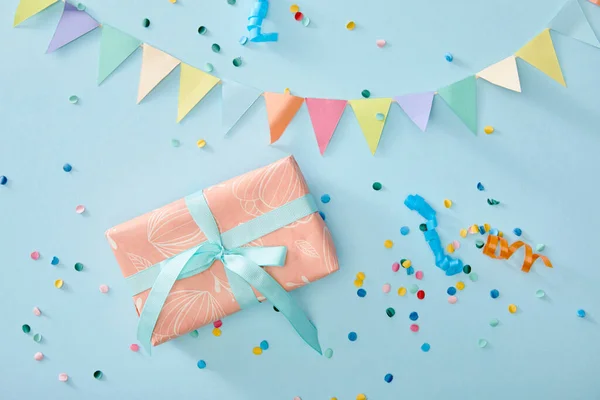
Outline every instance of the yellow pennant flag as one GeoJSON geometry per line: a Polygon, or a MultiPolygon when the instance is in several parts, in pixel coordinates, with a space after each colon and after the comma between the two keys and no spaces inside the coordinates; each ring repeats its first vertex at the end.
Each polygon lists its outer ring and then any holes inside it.
{"type": "Polygon", "coordinates": [[[179,91],[178,108],[178,113],[177,122],[180,122],[206,95],[220,80],[220,79],[184,63],[181,63],[180,87],[179,91]]]}
{"type": "Polygon", "coordinates": [[[377,98],[375,99],[368,99],[350,100],[349,103],[353,110],[368,144],[372,154],[375,155],[382,133],[392,100],[391,98],[377,98]]]}
{"type": "Polygon", "coordinates": [[[476,77],[481,78],[495,85],[518,92],[521,92],[521,88],[515,56],[511,56],[488,67],[476,74],[476,77]]]}
{"type": "Polygon", "coordinates": [[[515,55],[538,69],[562,85],[566,87],[566,85],[551,37],[549,29],[546,29],[520,49],[515,55]]]}
{"type": "Polygon", "coordinates": [[[59,0],[21,0],[18,5],[15,13],[13,27],[15,27],[27,19],[40,12],[59,0]]]}

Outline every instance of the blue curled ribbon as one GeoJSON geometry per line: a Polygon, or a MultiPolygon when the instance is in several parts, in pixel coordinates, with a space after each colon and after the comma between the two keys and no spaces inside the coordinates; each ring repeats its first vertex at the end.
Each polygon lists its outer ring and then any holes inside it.
{"type": "Polygon", "coordinates": [[[210,209],[201,191],[185,198],[186,205],[195,222],[207,238],[207,241],[135,274],[127,278],[134,295],[152,288],[140,315],[138,326],[137,337],[139,341],[150,354],[151,338],[160,313],[175,282],[208,270],[217,259],[223,263],[233,295],[242,309],[259,303],[252,288],[253,286],[285,316],[303,340],[320,354],[322,354],[317,330],[286,290],[260,266],[284,266],[287,250],[285,246],[267,247],[240,247],[248,243],[317,211],[316,203],[310,194],[301,197],[221,234],[210,209]]]}
{"type": "Polygon", "coordinates": [[[269,5],[268,0],[256,0],[249,16],[247,28],[250,33],[249,35],[252,42],[274,42],[278,40],[278,33],[262,33],[262,23],[267,14],[269,5]]]}
{"type": "Polygon", "coordinates": [[[463,262],[459,259],[454,259],[446,254],[443,249],[439,236],[435,229],[437,226],[436,212],[420,195],[410,195],[405,199],[404,203],[410,210],[417,211],[426,221],[427,231],[423,232],[426,240],[435,256],[435,265],[444,271],[448,277],[462,272],[463,268],[463,262]]]}

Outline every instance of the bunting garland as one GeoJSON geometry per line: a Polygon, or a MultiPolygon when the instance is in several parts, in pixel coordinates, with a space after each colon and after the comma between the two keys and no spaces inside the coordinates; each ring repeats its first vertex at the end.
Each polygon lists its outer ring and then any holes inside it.
{"type": "MultiPolygon", "coordinates": [[[[550,33],[550,29],[596,47],[600,47],[600,42],[594,33],[578,0],[568,0],[546,28],[514,54],[485,68],[474,75],[448,85],[435,92],[428,92],[385,98],[350,100],[336,100],[313,98],[306,98],[307,107],[320,153],[324,154],[344,112],[346,104],[350,105],[355,114],[372,154],[377,150],[392,101],[396,102],[421,131],[425,131],[430,117],[434,96],[438,94],[473,133],[477,133],[477,90],[476,77],[498,86],[515,92],[521,92],[521,85],[516,58],[520,58],[562,85],[566,85],[550,33]]],[[[167,76],[180,64],[181,70],[179,89],[177,123],[181,120],[220,82],[219,78],[202,71],[109,25],[103,25],[100,46],[98,81],[99,85],[141,46],[143,50],[137,101],[139,103],[167,76]]],[[[286,93],[265,92],[228,80],[222,87],[223,130],[226,135],[262,94],[265,100],[271,143],[275,143],[281,136],[306,99],[286,93]]],[[[65,1],[63,12],[46,52],[53,52],[102,25],[84,11],[65,1]]],[[[59,0],[20,0],[14,16],[14,27],[57,2],[59,0]]],[[[600,0],[589,0],[595,4],[600,0]]]]}

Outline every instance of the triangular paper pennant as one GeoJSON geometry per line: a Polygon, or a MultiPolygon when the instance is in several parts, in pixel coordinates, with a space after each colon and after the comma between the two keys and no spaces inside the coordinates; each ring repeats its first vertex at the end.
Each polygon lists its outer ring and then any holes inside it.
{"type": "Polygon", "coordinates": [[[538,69],[562,85],[566,87],[566,85],[556,53],[553,44],[549,29],[546,29],[520,49],[515,55],[538,69]]]}
{"type": "Polygon", "coordinates": [[[220,79],[184,63],[181,63],[180,85],[178,103],[178,113],[177,122],[179,122],[205,97],[220,80],[220,79]]]}
{"type": "Polygon", "coordinates": [[[561,9],[548,26],[551,29],[560,33],[596,47],[600,47],[600,43],[590,25],[578,0],[569,0],[561,9]]]}
{"type": "Polygon", "coordinates": [[[172,56],[147,44],[143,44],[142,47],[143,51],[137,102],[139,104],[156,86],[180,64],[180,61],[172,56]]]}
{"type": "Polygon", "coordinates": [[[141,41],[117,29],[107,25],[103,25],[101,38],[99,64],[98,83],[99,85],[128,58],[140,45],[141,41]]]}
{"type": "Polygon", "coordinates": [[[222,85],[222,124],[225,135],[231,130],[262,94],[262,91],[233,81],[224,81],[222,85]]]}
{"type": "Polygon", "coordinates": [[[84,11],[80,11],[74,6],[67,2],[65,2],[65,6],[62,15],[52,39],[47,49],[47,53],[50,53],[75,40],[98,27],[99,23],[84,11]]]}
{"type": "Polygon", "coordinates": [[[521,86],[515,56],[510,56],[505,59],[482,70],[476,76],[485,80],[495,85],[518,92],[521,92],[521,86]]]}
{"type": "Polygon", "coordinates": [[[51,5],[59,1],[57,0],[21,0],[18,5],[14,17],[13,27],[15,27],[24,21],[38,13],[42,11],[51,5]]]}
{"type": "Polygon", "coordinates": [[[347,100],[336,100],[313,98],[306,98],[306,102],[309,114],[313,127],[317,142],[321,155],[323,155],[327,147],[347,104],[347,100]]]}
{"type": "Polygon", "coordinates": [[[264,95],[270,130],[270,143],[273,144],[281,137],[287,127],[302,105],[304,98],[291,95],[287,93],[282,94],[278,93],[266,92],[262,94],[264,95]]]}
{"type": "Polygon", "coordinates": [[[421,131],[425,131],[429,120],[434,94],[434,92],[426,92],[424,93],[412,94],[394,97],[394,99],[400,106],[412,121],[419,127],[421,131]]]}
{"type": "Polygon", "coordinates": [[[392,100],[391,98],[376,98],[374,99],[367,99],[351,100],[348,102],[351,106],[355,114],[372,154],[375,155],[384,127],[392,100]]]}
{"type": "Polygon", "coordinates": [[[477,89],[475,76],[471,76],[462,80],[440,89],[439,89],[438,93],[455,113],[475,135],[477,131],[477,89]]]}

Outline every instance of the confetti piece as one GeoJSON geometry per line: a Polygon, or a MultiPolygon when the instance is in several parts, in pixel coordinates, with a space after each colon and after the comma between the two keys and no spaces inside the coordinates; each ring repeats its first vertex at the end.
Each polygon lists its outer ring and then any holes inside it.
{"type": "Polygon", "coordinates": [[[213,322],[214,329],[215,328],[221,328],[223,324],[221,320],[217,320],[213,322]]]}
{"type": "Polygon", "coordinates": [[[79,272],[83,270],[84,269],[84,265],[83,264],[78,262],[74,265],[74,269],[79,272]]]}
{"type": "Polygon", "coordinates": [[[415,275],[416,279],[421,280],[422,280],[424,275],[423,271],[417,271],[415,275]]]}
{"type": "Polygon", "coordinates": [[[419,290],[417,293],[417,298],[421,300],[423,300],[425,297],[425,292],[423,290],[419,290]]]}
{"type": "Polygon", "coordinates": [[[241,36],[238,42],[239,42],[240,45],[246,45],[249,39],[245,36],[241,36]]]}
{"type": "Polygon", "coordinates": [[[417,321],[419,317],[418,313],[416,312],[411,312],[409,315],[409,319],[412,321],[417,321]]]}
{"type": "Polygon", "coordinates": [[[180,145],[180,141],[177,139],[171,139],[171,146],[174,147],[179,147],[180,145]]]}
{"type": "Polygon", "coordinates": [[[99,291],[104,294],[108,293],[109,289],[109,286],[105,284],[101,284],[99,287],[99,291]]]}
{"type": "Polygon", "coordinates": [[[480,249],[484,247],[484,243],[483,241],[478,239],[479,240],[476,240],[475,244],[478,249],[480,249]]]}
{"type": "Polygon", "coordinates": [[[40,253],[37,251],[33,251],[30,255],[31,259],[36,260],[38,260],[40,257],[40,253]]]}
{"type": "Polygon", "coordinates": [[[423,223],[419,225],[419,227],[420,231],[425,232],[427,231],[427,225],[423,223]]]}
{"type": "Polygon", "coordinates": [[[460,281],[455,284],[457,285],[455,285],[458,290],[462,291],[465,287],[465,286],[464,282],[460,281]]]}
{"type": "Polygon", "coordinates": [[[387,293],[386,294],[390,292],[391,290],[391,285],[388,283],[387,283],[383,285],[382,289],[383,293],[387,293]]]}
{"type": "Polygon", "coordinates": [[[299,11],[299,9],[300,9],[298,5],[294,4],[290,6],[290,12],[295,14],[295,13],[299,11]]]}
{"type": "Polygon", "coordinates": [[[236,67],[240,67],[241,66],[243,62],[241,57],[237,57],[232,60],[232,64],[236,67]]]}
{"type": "Polygon", "coordinates": [[[351,341],[355,341],[357,340],[357,336],[356,332],[350,332],[348,335],[348,339],[351,341]]]}
{"type": "Polygon", "coordinates": [[[489,321],[489,324],[491,327],[495,327],[499,324],[499,320],[494,318],[489,321]]]}
{"type": "Polygon", "coordinates": [[[463,268],[463,272],[466,274],[470,274],[472,270],[471,266],[467,264],[463,268]]]}
{"type": "Polygon", "coordinates": [[[331,199],[330,195],[326,194],[323,194],[321,197],[321,202],[327,204],[325,203],[329,203],[331,199]]]}
{"type": "Polygon", "coordinates": [[[84,11],[86,10],[86,6],[82,3],[77,3],[76,8],[80,11],[84,11]]]}
{"type": "Polygon", "coordinates": [[[459,233],[461,237],[465,238],[467,237],[467,233],[468,233],[466,229],[461,229],[459,233]]]}
{"type": "Polygon", "coordinates": [[[538,298],[542,298],[546,295],[544,291],[540,289],[535,292],[535,296],[538,298]]]}
{"type": "Polygon", "coordinates": [[[170,3],[174,4],[178,1],[176,0],[168,0],[170,1],[170,3]]]}
{"type": "Polygon", "coordinates": [[[497,235],[499,234],[499,230],[495,228],[493,228],[489,230],[489,233],[492,235],[497,235]]]}
{"type": "Polygon", "coordinates": [[[357,279],[355,279],[354,284],[355,286],[361,288],[363,284],[363,280],[357,279]]]}
{"type": "Polygon", "coordinates": [[[455,249],[452,243],[451,243],[446,246],[446,251],[451,254],[454,253],[455,249]]]}
{"type": "Polygon", "coordinates": [[[206,63],[205,66],[205,72],[209,73],[213,71],[214,70],[214,66],[210,63],[206,63]]]}
{"type": "Polygon", "coordinates": [[[227,0],[227,3],[230,5],[234,5],[236,4],[236,0],[227,0]]]}
{"type": "Polygon", "coordinates": [[[491,126],[485,126],[484,128],[484,132],[487,134],[492,134],[494,132],[494,128],[491,126]]]}
{"type": "Polygon", "coordinates": [[[477,187],[478,190],[481,191],[485,190],[484,185],[480,182],[478,182],[476,187],[477,187]]]}
{"type": "Polygon", "coordinates": [[[333,350],[331,348],[327,348],[324,353],[324,356],[329,359],[330,358],[332,358],[333,354],[333,350]]]}
{"type": "Polygon", "coordinates": [[[469,228],[469,232],[472,234],[478,233],[479,231],[479,227],[475,224],[473,225],[469,228]]]}
{"type": "Polygon", "coordinates": [[[34,355],[34,360],[39,361],[43,360],[44,356],[43,353],[39,352],[36,352],[34,355]]]}
{"type": "Polygon", "coordinates": [[[204,148],[206,145],[207,144],[205,140],[203,139],[199,139],[196,144],[197,144],[198,149],[199,148],[204,148]]]}
{"type": "Polygon", "coordinates": [[[412,262],[409,260],[403,259],[405,260],[401,260],[401,263],[402,267],[407,268],[411,267],[412,266],[412,262]]]}
{"type": "Polygon", "coordinates": [[[389,373],[384,376],[384,381],[388,383],[391,383],[393,379],[393,375],[389,373]]]}
{"type": "Polygon", "coordinates": [[[302,21],[302,20],[304,16],[305,15],[301,12],[299,11],[294,14],[294,19],[297,21],[302,21]]]}
{"type": "Polygon", "coordinates": [[[398,295],[401,296],[405,296],[407,290],[405,289],[407,288],[401,287],[398,290],[398,295]]]}
{"type": "Polygon", "coordinates": [[[54,286],[59,289],[63,287],[64,283],[65,282],[61,279],[58,279],[54,281],[54,286]]]}
{"type": "Polygon", "coordinates": [[[429,343],[423,343],[422,347],[421,345],[421,349],[424,353],[425,352],[431,351],[430,350],[431,347],[429,343]]]}
{"type": "Polygon", "coordinates": [[[461,243],[456,240],[455,239],[452,243],[452,245],[455,250],[459,249],[461,245],[459,244],[461,243]]]}
{"type": "Polygon", "coordinates": [[[371,94],[369,90],[366,89],[362,91],[361,94],[363,98],[369,98],[371,94]]]}
{"type": "Polygon", "coordinates": [[[93,373],[93,377],[98,380],[102,379],[103,375],[102,371],[98,370],[97,370],[93,373]]]}
{"type": "Polygon", "coordinates": [[[212,330],[212,334],[216,337],[222,336],[221,335],[222,333],[220,329],[219,328],[215,328],[212,330]]]}
{"type": "Polygon", "coordinates": [[[358,272],[356,276],[357,279],[364,280],[366,277],[365,273],[363,272],[358,272]]]}
{"type": "Polygon", "coordinates": [[[357,294],[359,297],[363,298],[365,297],[367,293],[365,289],[359,289],[357,292],[357,294]]]}
{"type": "Polygon", "coordinates": [[[197,363],[197,367],[200,369],[205,369],[207,365],[205,361],[203,360],[199,360],[197,363]]]}
{"type": "Polygon", "coordinates": [[[356,400],[367,400],[367,398],[365,394],[358,394],[356,398],[356,400]]]}
{"type": "Polygon", "coordinates": [[[490,291],[490,296],[494,299],[498,298],[499,296],[499,291],[496,289],[494,289],[490,291]]]}
{"type": "Polygon", "coordinates": [[[68,99],[71,104],[77,104],[79,100],[78,96],[74,95],[71,95],[68,99]]]}
{"type": "Polygon", "coordinates": [[[207,32],[207,28],[204,26],[200,26],[198,29],[198,33],[201,35],[203,35],[207,32]]]}
{"type": "Polygon", "coordinates": [[[379,182],[375,182],[372,184],[372,188],[376,191],[378,191],[382,189],[382,184],[379,182]]]}
{"type": "Polygon", "coordinates": [[[138,352],[139,350],[139,345],[137,344],[131,344],[129,347],[132,352],[138,352]]]}
{"type": "Polygon", "coordinates": [[[51,261],[51,265],[55,266],[59,264],[60,261],[58,257],[54,256],[51,261]]]}
{"type": "Polygon", "coordinates": [[[41,311],[38,307],[34,307],[33,310],[33,314],[36,316],[41,316],[42,312],[41,311]]]}
{"type": "Polygon", "coordinates": [[[457,290],[456,289],[455,287],[449,287],[447,290],[447,294],[450,295],[455,295],[457,290]]]}
{"type": "Polygon", "coordinates": [[[521,270],[526,273],[528,273],[535,262],[538,258],[542,260],[545,265],[549,268],[553,268],[551,261],[546,257],[532,252],[532,247],[521,241],[517,241],[509,246],[507,240],[497,236],[489,235],[482,253],[491,258],[508,260],[520,247],[525,247],[525,255],[521,270]],[[500,254],[496,257],[496,251],[499,246],[500,248],[500,254]]]}
{"type": "Polygon", "coordinates": [[[452,202],[451,200],[447,199],[445,199],[444,202],[444,206],[447,208],[451,208],[453,203],[452,202]]]}
{"type": "Polygon", "coordinates": [[[419,325],[417,324],[411,324],[410,326],[410,330],[415,333],[419,331],[419,325]]]}
{"type": "Polygon", "coordinates": [[[577,310],[577,316],[581,318],[584,318],[586,316],[586,312],[582,309],[578,309],[580,310],[577,310]]]}
{"type": "Polygon", "coordinates": [[[196,338],[200,335],[199,334],[198,330],[193,330],[189,332],[189,336],[194,337],[192,338],[196,338]]]}
{"type": "Polygon", "coordinates": [[[303,26],[308,27],[310,24],[310,18],[306,16],[304,16],[301,22],[302,22],[303,26]]]}
{"type": "Polygon", "coordinates": [[[78,214],[82,214],[84,213],[86,209],[84,205],[77,205],[75,209],[76,213],[78,214]]]}
{"type": "Polygon", "coordinates": [[[261,341],[260,345],[259,345],[262,350],[264,351],[269,349],[269,344],[266,340],[262,340],[264,341],[261,341]]]}
{"type": "Polygon", "coordinates": [[[211,48],[213,52],[218,53],[221,51],[221,48],[219,44],[215,43],[213,44],[212,44],[211,48]]]}
{"type": "Polygon", "coordinates": [[[350,31],[355,29],[356,25],[354,21],[349,21],[348,23],[347,21],[346,28],[347,30],[351,30],[350,31]]]}
{"type": "Polygon", "coordinates": [[[387,316],[391,318],[395,315],[395,311],[394,308],[390,308],[392,307],[388,308],[387,307],[386,312],[387,316]]]}
{"type": "Polygon", "coordinates": [[[483,225],[484,229],[485,232],[489,232],[491,228],[491,225],[487,223],[486,223],[483,225]]]}
{"type": "Polygon", "coordinates": [[[476,273],[471,273],[469,276],[469,277],[472,282],[476,282],[478,279],[478,274],[476,273]]]}
{"type": "Polygon", "coordinates": [[[545,244],[539,244],[537,245],[536,246],[536,251],[540,252],[544,251],[545,247],[545,244]]]}
{"type": "Polygon", "coordinates": [[[389,249],[393,247],[393,241],[389,240],[385,240],[384,243],[384,247],[389,249]]]}
{"type": "Polygon", "coordinates": [[[253,354],[257,355],[261,355],[263,351],[262,350],[260,347],[254,347],[252,350],[253,354]]]}
{"type": "Polygon", "coordinates": [[[377,47],[382,48],[386,45],[386,41],[382,39],[378,39],[380,40],[376,40],[376,43],[377,47]]]}
{"type": "Polygon", "coordinates": [[[419,289],[417,285],[416,284],[412,284],[409,288],[409,292],[412,294],[418,293],[417,292],[419,289]]]}
{"type": "Polygon", "coordinates": [[[385,119],[385,115],[382,113],[377,113],[376,115],[376,119],[379,121],[383,121],[385,119]]]}
{"type": "Polygon", "coordinates": [[[450,53],[445,53],[444,57],[447,62],[452,62],[453,60],[453,55],[450,53]]]}
{"type": "Polygon", "coordinates": [[[484,235],[486,232],[485,226],[484,225],[480,225],[482,226],[479,226],[479,233],[482,235],[484,235]]]}
{"type": "Polygon", "coordinates": [[[30,333],[31,329],[29,325],[28,324],[24,324],[23,326],[22,324],[22,331],[27,334],[28,333],[30,333]]]}
{"type": "Polygon", "coordinates": [[[414,268],[412,267],[410,267],[406,269],[406,272],[409,277],[411,275],[414,274],[414,268]]]}
{"type": "Polygon", "coordinates": [[[142,22],[142,26],[146,28],[148,28],[150,25],[150,20],[147,18],[145,18],[142,22]]]}
{"type": "Polygon", "coordinates": [[[400,267],[400,264],[398,262],[394,262],[392,265],[392,271],[394,272],[398,272],[400,267]]]}
{"type": "Polygon", "coordinates": [[[411,229],[407,226],[402,226],[404,227],[401,227],[400,231],[401,235],[405,236],[409,234],[410,230],[411,229]]]}
{"type": "Polygon", "coordinates": [[[515,228],[513,231],[513,233],[517,236],[521,236],[522,234],[522,230],[519,228],[515,228]]]}
{"type": "Polygon", "coordinates": [[[41,342],[43,338],[41,334],[37,333],[33,336],[33,340],[37,343],[40,343],[41,342]]]}
{"type": "Polygon", "coordinates": [[[0,185],[6,185],[8,181],[7,177],[3,175],[1,176],[0,177],[0,185]]]}
{"type": "Polygon", "coordinates": [[[64,173],[65,172],[70,172],[72,171],[72,167],[69,163],[65,163],[62,168],[63,168],[64,173]]]}
{"type": "Polygon", "coordinates": [[[60,373],[58,376],[58,380],[62,382],[67,382],[69,377],[68,376],[66,373],[60,373]]]}
{"type": "Polygon", "coordinates": [[[479,339],[478,341],[478,345],[480,348],[484,348],[486,347],[488,343],[487,340],[483,339],[479,339]]]}
{"type": "Polygon", "coordinates": [[[512,314],[516,313],[517,311],[517,306],[514,304],[510,304],[508,307],[509,312],[512,314]]]}
{"type": "Polygon", "coordinates": [[[321,211],[319,211],[319,214],[323,221],[327,220],[326,219],[326,218],[325,214],[321,211]]]}
{"type": "Polygon", "coordinates": [[[499,205],[500,203],[499,201],[494,199],[488,198],[487,201],[488,204],[493,206],[495,205],[499,205]]]}
{"type": "Polygon", "coordinates": [[[457,301],[457,297],[455,296],[449,296],[448,301],[451,304],[455,304],[457,301]]]}

